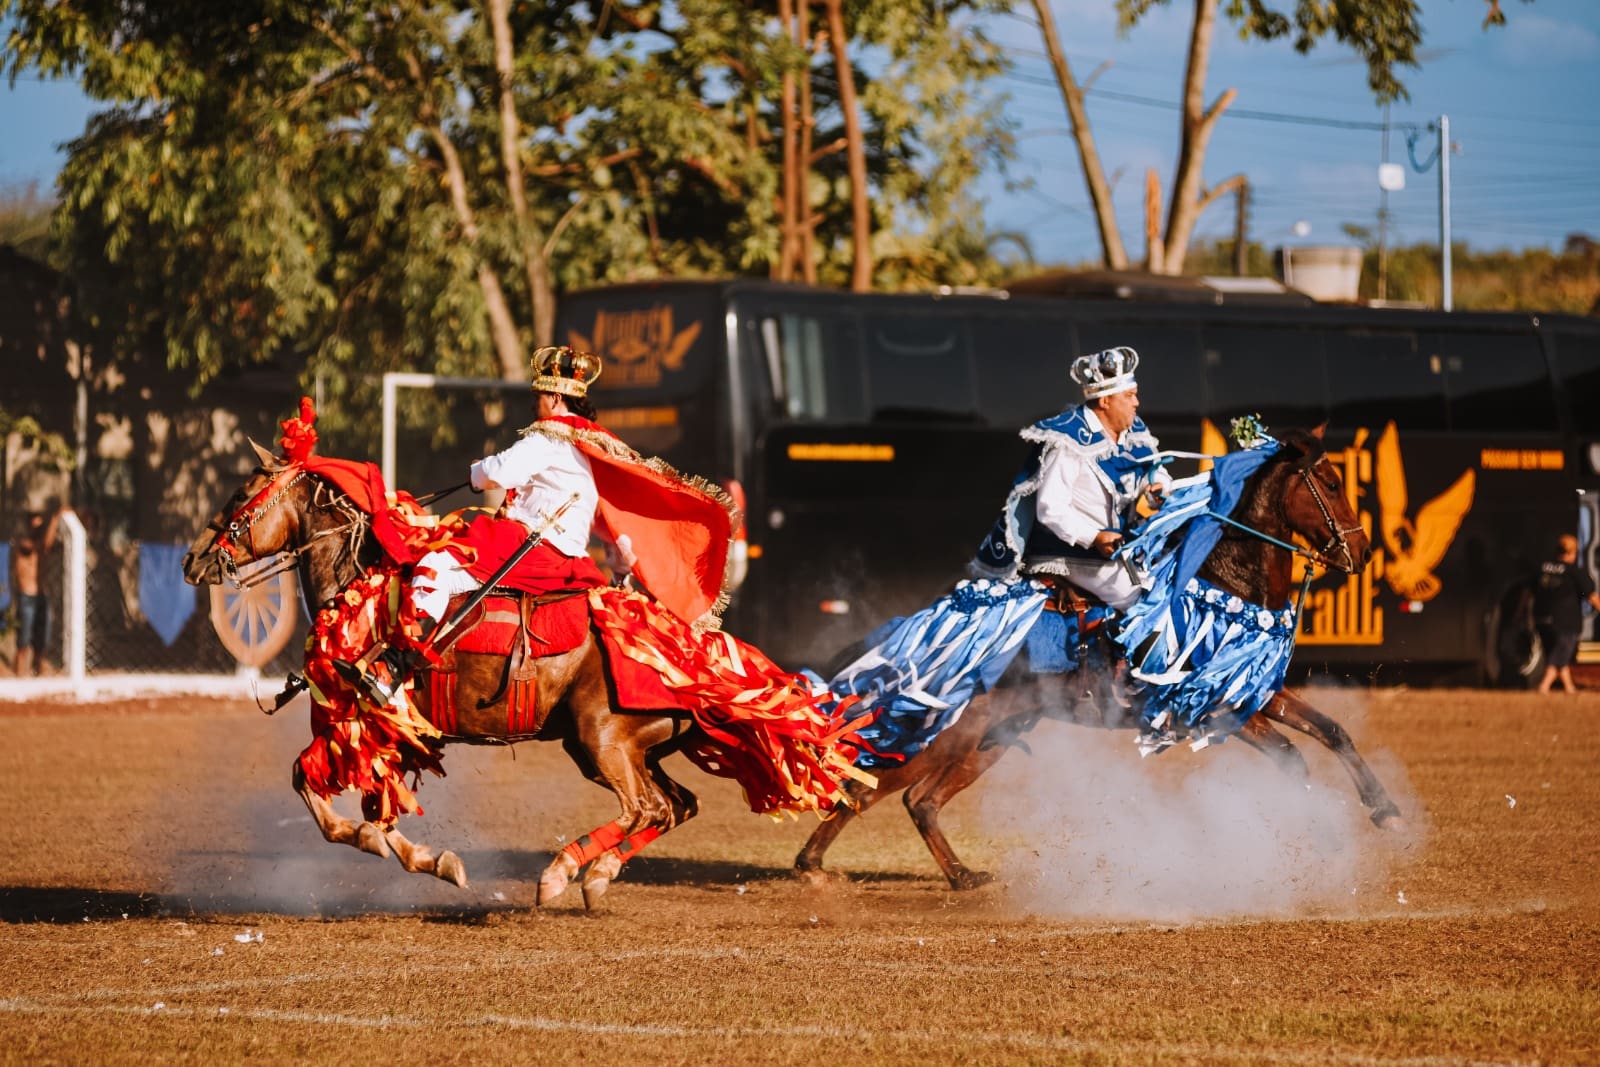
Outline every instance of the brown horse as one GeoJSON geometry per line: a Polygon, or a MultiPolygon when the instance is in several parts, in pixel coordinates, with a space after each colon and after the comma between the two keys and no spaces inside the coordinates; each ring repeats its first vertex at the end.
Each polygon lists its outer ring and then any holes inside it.
{"type": "MultiPolygon", "coordinates": [[[[611,706],[601,648],[591,630],[571,652],[534,659],[537,708],[551,710],[532,734],[508,734],[507,656],[456,651],[455,722],[444,742],[485,744],[527,740],[558,740],[588,778],[614,792],[621,810],[617,822],[584,837],[557,856],[541,874],[537,899],[541,905],[554,900],[587,862],[582,888],[586,906],[593,907],[630,856],[654,838],[697,814],[697,797],[663,772],[659,761],[697,735],[694,723],[678,712],[621,713],[611,706]]],[[[192,584],[216,584],[236,574],[238,566],[287,554],[297,568],[307,608],[313,616],[362,573],[379,564],[382,552],[371,532],[371,518],[331,481],[279,459],[257,446],[260,464],[194,542],[184,560],[185,578],[192,584]],[[259,497],[277,478],[283,483],[265,499],[259,497]]],[[[298,759],[293,768],[294,785],[326,839],[381,856],[395,855],[407,871],[431,874],[465,888],[466,870],[456,854],[411,842],[397,830],[369,821],[354,822],[337,814],[329,801],[313,790],[298,759]]],[[[417,684],[412,699],[429,719],[430,686],[417,684]]]]}
{"type": "MultiPolygon", "coordinates": [[[[998,690],[977,697],[954,724],[901,766],[874,769],[879,784],[872,790],[852,782],[847,790],[853,802],[817,828],[794,861],[796,874],[806,880],[824,881],[823,854],[856,814],[903,789],[905,806],[949,884],[956,889],[974,888],[992,881],[990,873],[969,869],[959,860],[939,827],[938,814],[951,799],[972,784],[1046,714],[1087,725],[1137,728],[1137,718],[1085,691],[1106,691],[1105,679],[1070,679],[1056,687],[1030,678],[1014,663],[998,690]],[[1046,705],[1069,691],[1066,707],[1046,705]]],[[[1370,555],[1369,539],[1344,494],[1338,469],[1326,458],[1319,431],[1286,435],[1282,449],[1251,476],[1231,517],[1243,526],[1285,543],[1295,534],[1317,547],[1324,562],[1349,574],[1364,567],[1370,555]]],[[[1346,767],[1374,824],[1391,829],[1401,825],[1401,814],[1340,725],[1288,690],[1278,692],[1262,710],[1245,721],[1237,736],[1289,773],[1305,780],[1309,774],[1302,755],[1274,723],[1305,734],[1329,748],[1346,767]]],[[[1256,605],[1285,605],[1294,591],[1292,552],[1243,529],[1231,526],[1198,572],[1200,577],[1256,605]]],[[[855,648],[838,659],[855,659],[855,648]]]]}

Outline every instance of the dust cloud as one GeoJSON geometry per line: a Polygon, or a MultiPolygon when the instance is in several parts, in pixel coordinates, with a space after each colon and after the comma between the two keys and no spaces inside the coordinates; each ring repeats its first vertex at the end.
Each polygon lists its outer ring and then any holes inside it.
{"type": "Polygon", "coordinates": [[[1386,876],[1401,856],[1419,843],[1425,819],[1397,763],[1359,740],[1359,699],[1340,693],[1338,715],[1405,816],[1409,830],[1384,832],[1372,826],[1344,769],[1324,748],[1299,734],[1293,736],[1310,769],[1310,785],[1280,771],[1268,758],[1235,739],[1194,753],[1184,745],[1141,759],[1131,730],[1094,729],[1045,720],[1024,738],[1034,754],[1010,753],[985,777],[978,806],[982,825],[1000,856],[1011,902],[1038,916],[1177,922],[1242,917],[1274,918],[1355,914],[1379,900],[1393,901],[1386,876]]]}
{"type": "MultiPolygon", "coordinates": [[[[537,828],[596,825],[606,817],[603,790],[585,804],[573,799],[571,787],[582,779],[556,790],[528,775],[509,750],[454,746],[448,751],[446,779],[425,775],[418,793],[426,815],[401,819],[400,829],[414,842],[455,851],[466,864],[470,885],[465,891],[428,875],[407,873],[396,861],[325,841],[290,783],[290,766],[310,737],[303,697],[271,719],[248,719],[232,724],[206,724],[193,738],[192,775],[169,801],[174,814],[164,825],[186,828],[154,839],[145,846],[165,871],[159,895],[171,913],[222,914],[268,913],[301,916],[338,916],[532,904],[533,882],[563,842],[537,828]],[[601,817],[587,819],[596,799],[601,817]]],[[[335,797],[335,809],[348,818],[360,819],[356,795],[335,797]]]]}

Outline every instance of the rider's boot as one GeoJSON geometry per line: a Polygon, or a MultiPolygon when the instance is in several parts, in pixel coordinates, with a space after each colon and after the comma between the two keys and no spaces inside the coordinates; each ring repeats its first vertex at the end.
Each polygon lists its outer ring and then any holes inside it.
{"type": "Polygon", "coordinates": [[[341,677],[375,705],[382,706],[391,703],[423,657],[418,651],[381,642],[358,660],[353,662],[335,660],[333,666],[341,677]]]}
{"type": "Polygon", "coordinates": [[[334,661],[333,666],[340,676],[376,705],[381,706],[389,704],[422,662],[438,660],[431,652],[429,640],[437,625],[429,616],[418,614],[422,626],[422,634],[416,647],[404,647],[381,641],[355,662],[334,661]]]}

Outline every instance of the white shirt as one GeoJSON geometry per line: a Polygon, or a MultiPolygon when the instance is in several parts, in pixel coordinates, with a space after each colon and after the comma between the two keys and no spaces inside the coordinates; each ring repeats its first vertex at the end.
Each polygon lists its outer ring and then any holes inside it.
{"type": "Polygon", "coordinates": [[[505,514],[535,531],[576,492],[579,499],[544,533],[545,541],[570,557],[585,555],[599,498],[589,461],[573,444],[532,432],[510,448],[472,464],[470,477],[473,488],[481,490],[497,488],[516,491],[514,497],[505,508],[505,514]]]}
{"type": "MultiPolygon", "coordinates": [[[[1095,457],[1057,445],[1047,446],[1041,461],[1040,483],[1035,500],[1037,520],[1069,545],[1088,547],[1101,530],[1120,530],[1122,514],[1137,494],[1124,494],[1100,470],[1095,457]]],[[[1085,422],[1093,429],[1109,436],[1093,410],[1085,409],[1085,422]]],[[[1159,469],[1150,482],[1161,485],[1170,480],[1164,469],[1159,469]]],[[[1126,444],[1129,431],[1125,430],[1115,443],[1119,448],[1126,444]]],[[[1105,454],[1112,454],[1114,449],[1107,448],[1105,454]]]]}

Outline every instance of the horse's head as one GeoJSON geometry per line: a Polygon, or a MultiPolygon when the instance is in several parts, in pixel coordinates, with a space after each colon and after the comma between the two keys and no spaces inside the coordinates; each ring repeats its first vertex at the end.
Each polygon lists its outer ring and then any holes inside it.
{"type": "Polygon", "coordinates": [[[302,527],[301,518],[312,488],[303,464],[280,459],[252,441],[260,464],[229,499],[192,544],[183,561],[185,579],[192,584],[215,584],[236,575],[239,567],[298,547],[302,527]]]}
{"type": "Polygon", "coordinates": [[[1282,487],[1283,517],[1292,532],[1300,535],[1328,565],[1349,573],[1362,569],[1371,557],[1370,539],[1344,492],[1340,472],[1327,455],[1322,438],[1323,427],[1308,432],[1293,431],[1283,435],[1281,455],[1290,468],[1282,487]]]}

